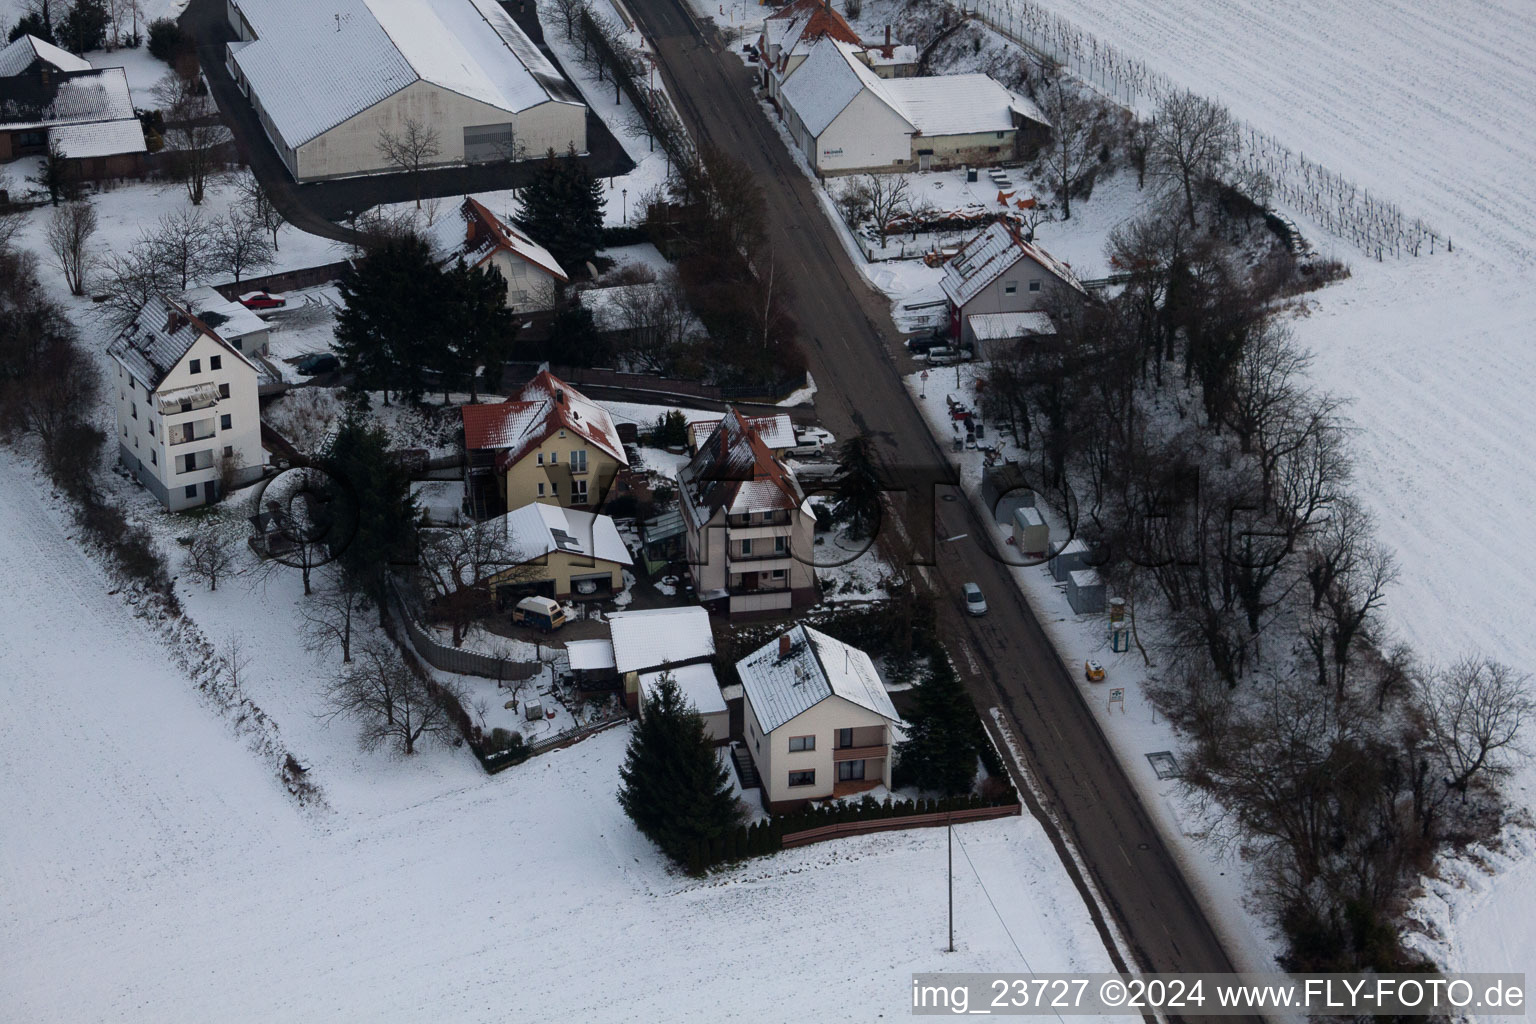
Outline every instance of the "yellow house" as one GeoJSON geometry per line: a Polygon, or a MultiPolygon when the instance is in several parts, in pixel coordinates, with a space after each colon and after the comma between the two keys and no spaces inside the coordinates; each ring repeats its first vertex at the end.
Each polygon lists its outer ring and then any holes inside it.
{"type": "Polygon", "coordinates": [[[530,503],[480,527],[494,532],[506,557],[497,559],[506,565],[486,578],[499,609],[510,606],[529,594],[559,598],[611,596],[624,590],[623,569],[633,561],[611,517],[541,503],[530,503]]]}
{"type": "Polygon", "coordinates": [[[536,502],[578,508],[600,507],[618,472],[629,464],[615,426],[606,410],[545,370],[541,372],[516,395],[502,403],[464,406],[461,410],[468,453],[468,487],[473,505],[484,515],[536,502]]]}

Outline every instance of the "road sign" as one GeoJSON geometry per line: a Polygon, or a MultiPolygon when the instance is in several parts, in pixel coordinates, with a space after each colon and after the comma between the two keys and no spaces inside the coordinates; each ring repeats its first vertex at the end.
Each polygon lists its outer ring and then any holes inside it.
{"type": "Polygon", "coordinates": [[[1110,690],[1107,710],[1112,710],[1113,705],[1118,702],[1121,706],[1122,714],[1124,713],[1124,701],[1125,691],[1123,687],[1117,687],[1110,690]]]}

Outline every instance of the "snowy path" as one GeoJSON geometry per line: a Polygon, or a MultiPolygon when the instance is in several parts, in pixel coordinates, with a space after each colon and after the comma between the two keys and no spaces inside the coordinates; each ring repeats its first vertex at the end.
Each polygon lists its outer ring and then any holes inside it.
{"type": "MultiPolygon", "coordinates": [[[[349,736],[306,726],[297,702],[282,707],[272,681],[258,698],[314,761],[338,813],[310,819],[295,809],[267,771],[195,697],[143,624],[134,620],[36,491],[31,471],[0,453],[0,566],[9,584],[6,625],[0,629],[0,782],[9,814],[0,841],[0,1002],[18,1021],[80,1021],[540,1019],[545,1020],[867,1020],[906,1013],[913,970],[1109,970],[1108,957],[1043,833],[1026,817],[956,829],[987,889],[956,854],[956,955],[943,954],[945,838],[942,830],[885,834],[790,851],[700,883],[673,875],[623,817],[612,794],[627,733],[616,731],[492,778],[462,769],[463,751],[442,751],[408,763],[348,754],[349,736]]],[[[253,601],[246,595],[247,628],[260,633],[279,621],[252,607],[292,609],[288,600],[253,601]]],[[[292,688],[314,685],[302,672],[286,679],[292,688]]]]}

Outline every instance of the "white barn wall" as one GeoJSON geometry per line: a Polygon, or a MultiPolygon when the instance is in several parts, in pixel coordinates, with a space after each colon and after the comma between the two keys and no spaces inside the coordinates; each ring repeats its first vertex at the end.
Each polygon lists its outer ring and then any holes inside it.
{"type": "Polygon", "coordinates": [[[904,119],[866,89],[860,92],[823,132],[807,152],[814,167],[823,174],[844,174],[874,169],[899,170],[908,167],[911,153],[910,129],[904,119]]]}

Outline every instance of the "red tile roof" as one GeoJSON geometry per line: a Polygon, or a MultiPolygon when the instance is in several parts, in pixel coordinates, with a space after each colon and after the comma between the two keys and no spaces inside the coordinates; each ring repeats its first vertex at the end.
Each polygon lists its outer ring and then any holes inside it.
{"type": "Polygon", "coordinates": [[[547,371],[542,371],[515,396],[502,403],[462,406],[461,411],[467,449],[502,449],[496,468],[505,470],[560,429],[567,430],[611,455],[623,465],[627,465],[627,458],[615,426],[607,411],[547,371]]]}
{"type": "Polygon", "coordinates": [[[790,511],[805,504],[805,496],[793,474],[775,457],[748,420],[733,408],[718,424],[694,457],[678,476],[695,523],[700,526],[722,507],[730,514],[781,509],[790,511]]]}

